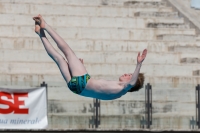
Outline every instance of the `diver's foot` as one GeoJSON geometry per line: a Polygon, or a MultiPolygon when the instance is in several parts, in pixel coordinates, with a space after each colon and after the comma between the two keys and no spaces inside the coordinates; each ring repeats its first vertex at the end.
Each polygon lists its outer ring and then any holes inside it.
{"type": "Polygon", "coordinates": [[[33,16],[33,20],[37,21],[39,24],[41,29],[45,29],[47,24],[46,23],[40,14],[38,16],[34,17],[33,16]]]}
{"type": "Polygon", "coordinates": [[[37,23],[35,26],[35,31],[40,37],[40,29],[41,29],[39,25],[37,23]]]}

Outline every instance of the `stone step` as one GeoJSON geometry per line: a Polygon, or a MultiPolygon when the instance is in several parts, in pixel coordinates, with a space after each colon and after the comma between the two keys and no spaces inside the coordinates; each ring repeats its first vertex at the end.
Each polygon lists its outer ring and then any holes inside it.
{"type": "Polygon", "coordinates": [[[157,2],[158,1],[141,1],[137,0],[139,1],[128,1],[124,2],[124,6],[135,7],[165,7],[168,5],[163,1],[159,2],[161,1],[157,2]]]}
{"type": "MultiPolygon", "coordinates": [[[[27,62],[25,63],[21,63],[17,62],[13,63],[5,62],[1,62],[1,64],[0,73],[5,74],[55,74],[60,74],[60,71],[55,63],[41,63],[43,62],[31,63],[27,62]]],[[[170,76],[197,76],[195,73],[196,70],[200,70],[200,66],[182,65],[175,65],[157,64],[159,65],[144,64],[142,67],[141,72],[148,76],[152,75],[157,76],[163,76],[161,75],[170,76]]],[[[90,74],[95,76],[96,75],[121,75],[125,73],[133,73],[136,65],[134,64],[125,64],[103,63],[92,63],[90,64],[85,64],[85,66],[90,74]]]]}
{"type": "Polygon", "coordinates": [[[193,72],[193,76],[200,76],[200,70],[198,69],[199,70],[194,70],[193,72]]]}
{"type": "Polygon", "coordinates": [[[140,11],[142,12],[136,12],[135,15],[137,17],[153,17],[158,18],[156,17],[169,18],[180,18],[178,12],[146,12],[142,11],[144,12],[140,11]]]}
{"type": "MultiPolygon", "coordinates": [[[[188,104],[188,106],[192,106],[195,105],[195,86],[191,84],[187,85],[188,86],[176,88],[172,86],[170,87],[165,87],[164,83],[162,88],[161,85],[156,83],[156,85],[152,85],[152,99],[154,108],[154,112],[162,111],[161,109],[166,105],[175,106],[172,108],[176,108],[178,107],[182,104],[188,104]]],[[[77,107],[83,107],[82,103],[87,103],[88,109],[90,105],[93,99],[94,98],[83,97],[75,94],[70,91],[67,86],[61,87],[53,87],[49,86],[48,89],[48,95],[49,105],[53,106],[55,106],[50,104],[54,104],[57,105],[60,103],[64,106],[72,106],[65,101],[69,101],[74,102],[79,104],[82,104],[77,107]]],[[[121,107],[125,102],[127,107],[129,106],[129,103],[134,103],[134,108],[143,108],[145,99],[145,88],[142,88],[142,89],[136,92],[131,93],[127,93],[127,94],[113,101],[105,101],[105,103],[102,103],[102,108],[111,107],[106,104],[112,104],[112,106],[117,106],[120,104],[117,104],[119,102],[121,102],[121,107]],[[116,104],[112,102],[117,101],[119,101],[116,104]]],[[[175,110],[171,110],[172,112],[180,109],[173,109],[175,110]]],[[[192,108],[187,108],[186,111],[191,109],[192,108]]],[[[111,108],[115,108],[117,107],[113,107],[111,108]]],[[[185,84],[181,85],[184,86],[184,85],[185,84]]],[[[101,101],[104,102],[104,101],[105,100],[101,101]]],[[[73,112],[74,111],[70,112],[73,113],[73,112]]],[[[144,86],[146,85],[145,83],[144,86]]],[[[52,112],[54,111],[49,111],[52,112]]]]}
{"type": "MultiPolygon", "coordinates": [[[[141,129],[142,117],[144,117],[144,114],[140,115],[140,114],[137,115],[117,115],[105,116],[101,116],[101,123],[99,127],[99,129],[120,129],[118,130],[127,129],[141,129]]],[[[154,116],[152,123],[153,121],[151,128],[156,129],[166,130],[173,129],[182,129],[189,130],[190,128],[190,121],[195,114],[189,115],[174,114],[170,114],[164,113],[165,114],[154,116]]],[[[48,116],[48,118],[49,124],[48,129],[64,129],[68,128],[73,129],[88,129],[89,127],[89,121],[91,118],[91,116],[84,115],[80,116],[57,115],[54,114],[48,116]]]]}
{"type": "MultiPolygon", "coordinates": [[[[40,85],[44,80],[48,85],[50,87],[66,87],[67,85],[61,74],[44,74],[40,73],[42,74],[1,74],[0,77],[0,86],[3,87],[17,88],[30,87],[35,87],[40,86],[40,85]]],[[[198,85],[200,81],[200,77],[198,76],[163,76],[165,75],[159,76],[151,76],[145,75],[145,84],[148,83],[150,83],[153,87],[155,89],[163,89],[176,88],[174,89],[181,88],[192,89],[196,87],[197,83],[198,85]]],[[[91,72],[91,77],[96,79],[115,80],[119,80],[119,76],[122,76],[120,75],[114,74],[116,75],[101,75],[103,74],[97,75],[93,75],[91,72]]]]}
{"type": "Polygon", "coordinates": [[[193,43],[189,44],[189,43],[186,45],[181,45],[177,46],[179,45],[175,46],[169,46],[169,51],[174,52],[181,52],[194,53],[199,52],[200,48],[200,46],[198,45],[193,44],[195,45],[190,45],[193,43]]]}
{"type": "MultiPolygon", "coordinates": [[[[178,42],[174,41],[170,42],[162,41],[130,41],[126,40],[118,41],[98,40],[82,39],[83,40],[70,39],[66,39],[64,38],[70,47],[76,52],[80,51],[81,52],[101,51],[108,52],[122,52],[122,51],[126,52],[141,51],[146,48],[147,48],[149,52],[176,52],[182,53],[180,52],[193,53],[198,53],[200,50],[200,42],[178,42]]],[[[0,48],[6,50],[44,50],[44,46],[42,44],[41,40],[38,38],[33,38],[13,37],[0,37],[0,48]]],[[[54,41],[52,39],[48,39],[54,47],[55,45],[55,49],[58,50],[57,46],[56,46],[54,41]]]]}
{"type": "Polygon", "coordinates": [[[0,85],[1,87],[18,88],[22,89],[23,88],[36,87],[41,86],[39,85],[43,83],[44,80],[47,84],[48,82],[48,86],[65,86],[66,88],[67,84],[63,78],[61,74],[54,75],[40,74],[1,74],[0,77],[0,85]]]}
{"type": "Polygon", "coordinates": [[[188,116],[189,115],[182,115],[178,113],[177,114],[171,115],[170,114],[168,115],[165,114],[159,115],[155,118],[153,119],[154,123],[151,127],[151,128],[161,130],[175,129],[180,130],[180,129],[185,130],[191,130],[189,129],[193,130],[192,127],[191,121],[195,122],[194,120],[195,114],[192,114],[188,116]]]}
{"type": "MultiPolygon", "coordinates": [[[[176,108],[178,107],[182,104],[188,104],[188,106],[192,106],[195,105],[195,86],[191,84],[187,85],[186,87],[182,87],[176,88],[172,86],[170,87],[164,87],[163,83],[163,88],[159,87],[159,82],[158,85],[152,85],[152,99],[154,108],[154,112],[158,111],[162,112],[162,107],[163,109],[166,104],[174,107],[172,108],[176,108]]],[[[92,102],[93,98],[85,97],[80,96],[73,93],[69,90],[67,86],[63,87],[48,87],[48,94],[49,106],[52,102],[52,104],[62,103],[63,104],[67,103],[66,101],[78,102],[82,101],[83,102],[88,102],[88,108],[91,102],[92,102]]],[[[145,99],[145,83],[143,88],[136,92],[130,93],[129,92],[121,97],[117,99],[109,101],[105,101],[105,103],[103,103],[102,108],[105,107],[111,107],[106,104],[112,104],[112,106],[117,106],[120,104],[115,104],[112,102],[117,101],[122,103],[121,106],[127,101],[126,106],[129,107],[129,103],[134,103],[134,108],[143,108],[145,99]]],[[[171,110],[172,112],[180,109],[173,109],[175,110],[171,110]]],[[[186,111],[191,109],[192,108],[187,108],[186,111]]],[[[112,107],[113,109],[117,107],[112,107]]],[[[104,102],[104,100],[101,101],[104,102]]],[[[69,105],[64,105],[67,106],[69,105]]]]}
{"type": "MultiPolygon", "coordinates": [[[[178,95],[168,96],[169,100],[168,98],[167,100],[164,98],[158,100],[154,98],[156,94],[152,96],[152,113],[156,115],[156,114],[165,113],[176,113],[181,112],[181,114],[187,114],[188,112],[195,115],[195,104],[196,106],[195,98],[195,94],[193,90],[193,97],[192,101],[188,98],[182,102],[181,93],[183,95],[182,97],[189,96],[179,92],[180,93],[180,95],[178,95]],[[177,101],[171,100],[171,98],[173,99],[177,99],[181,101],[177,101]],[[187,105],[187,108],[183,108],[186,107],[187,105]],[[180,98],[175,98],[178,97],[180,98]]],[[[77,96],[77,100],[74,101],[74,98],[73,98],[69,100],[53,100],[49,99],[48,102],[48,113],[60,114],[77,115],[93,115],[94,109],[93,100],[91,97],[90,101],[83,100],[83,102],[80,97],[82,96],[77,96]]],[[[123,115],[121,114],[128,115],[141,114],[145,113],[145,100],[144,96],[140,95],[144,98],[142,101],[138,100],[138,96],[131,99],[127,100],[116,99],[111,101],[112,102],[100,100],[100,104],[101,108],[100,113],[101,111],[101,115],[123,115]]],[[[71,94],[71,97],[75,95],[76,94],[71,94]]],[[[162,96],[166,98],[166,94],[162,96]]],[[[189,91],[183,91],[186,93],[189,91]]],[[[126,94],[125,96],[122,97],[126,97],[126,94]]]]}
{"type": "MultiPolygon", "coordinates": [[[[113,18],[105,17],[97,17],[77,16],[59,16],[53,15],[55,16],[44,15],[45,21],[50,25],[54,27],[96,27],[100,28],[100,27],[104,28],[108,27],[109,28],[146,28],[146,26],[150,26],[152,24],[156,25],[155,24],[172,25],[171,27],[173,28],[177,27],[178,28],[184,25],[184,20],[181,18],[156,18],[158,19],[152,18],[144,18],[136,17],[132,18],[128,17],[117,17],[113,18]]],[[[17,26],[32,26],[34,22],[33,21],[30,17],[30,15],[20,15],[4,14],[0,14],[0,18],[1,20],[0,25],[5,25],[10,26],[8,25],[17,26]]]]}
{"type": "MultiPolygon", "coordinates": [[[[73,101],[73,99],[68,101],[69,100],[48,100],[48,113],[60,114],[77,115],[93,115],[94,109],[93,100],[91,97],[90,101],[84,101],[79,100],[73,101]]],[[[119,99],[120,100],[113,100],[112,102],[106,101],[101,100],[100,102],[101,110],[101,114],[104,115],[118,115],[122,114],[126,115],[127,114],[133,114],[144,113],[145,105],[145,104],[144,100],[140,102],[133,102],[133,100],[131,100],[123,101],[119,99]]],[[[71,94],[72,96],[76,94],[71,94]]],[[[78,97],[80,97],[79,95],[78,97]]],[[[135,100],[137,100],[136,98],[135,100]]],[[[163,104],[165,104],[164,102],[163,104]]]]}
{"type": "MultiPolygon", "coordinates": [[[[92,123],[92,121],[90,122],[91,118],[92,120],[92,115],[83,115],[79,116],[61,115],[50,114],[48,117],[49,124],[48,129],[87,129],[91,128],[92,125],[88,126],[92,123]]],[[[101,119],[101,124],[99,128],[100,129],[106,129],[127,128],[139,128],[140,126],[140,115],[129,115],[127,116],[123,115],[119,116],[113,115],[111,116],[102,116],[101,119]],[[126,123],[129,122],[128,124],[126,123]]]]}
{"type": "Polygon", "coordinates": [[[161,35],[157,36],[157,40],[168,41],[173,41],[188,42],[196,42],[196,36],[192,35],[176,35],[172,34],[174,35],[171,35],[167,34],[169,35],[163,34],[165,35],[161,35]]]}
{"type": "MultiPolygon", "coordinates": [[[[84,59],[84,63],[87,64],[99,63],[99,65],[108,64],[119,64],[132,65],[136,63],[136,59],[138,54],[138,52],[142,52],[143,49],[142,49],[138,51],[91,51],[90,52],[86,51],[75,51],[75,55],[76,54],[78,58],[82,58],[84,59]]],[[[0,49],[0,61],[3,62],[28,63],[34,63],[36,64],[40,62],[40,63],[44,63],[48,64],[49,63],[53,63],[53,61],[48,55],[46,51],[47,50],[29,50],[23,49],[19,50],[5,49],[0,49]]],[[[191,66],[191,62],[188,62],[189,64],[187,65],[187,59],[185,62],[184,58],[198,58],[198,53],[188,53],[162,52],[151,52],[149,51],[147,56],[144,62],[144,64],[148,64],[161,65],[163,64],[168,65],[183,65],[191,66]],[[156,60],[154,59],[157,58],[156,60]]],[[[199,63],[197,59],[196,63],[199,63]]],[[[59,50],[58,52],[62,54],[59,50]]]]}
{"type": "MultiPolygon", "coordinates": [[[[195,65],[199,64],[200,61],[198,60],[200,60],[198,56],[194,56],[191,54],[189,53],[195,53],[195,51],[193,52],[186,52],[189,54],[184,56],[186,57],[181,57],[180,62],[182,64],[197,64],[195,65]]],[[[195,48],[195,47],[194,46],[194,48],[195,48]]],[[[184,51],[183,52],[184,54],[184,51]]]]}
{"type": "Polygon", "coordinates": [[[184,64],[199,64],[200,62],[200,58],[196,57],[184,57],[186,58],[181,58],[181,63],[184,64]]]}
{"type": "Polygon", "coordinates": [[[171,24],[167,23],[156,23],[152,22],[154,23],[149,23],[147,24],[147,28],[167,28],[182,29],[190,29],[190,25],[188,24],[179,24],[169,23],[171,24]]]}
{"type": "MultiPolygon", "coordinates": [[[[65,37],[68,39],[96,39],[115,40],[138,40],[142,41],[147,40],[155,40],[159,37],[164,35],[179,35],[184,36],[182,35],[188,36],[192,36],[192,37],[196,35],[195,29],[149,29],[129,29],[117,28],[119,29],[113,28],[83,28],[79,27],[73,28],[74,27],[66,28],[62,27],[64,28],[54,28],[61,36],[65,37]]],[[[37,36],[34,31],[33,26],[0,26],[0,37],[37,37],[37,36]]]]}
{"type": "MultiPolygon", "coordinates": [[[[68,5],[73,6],[77,5],[82,6],[89,6],[87,5],[92,6],[123,6],[125,3],[130,2],[131,4],[146,3],[154,4],[158,4],[162,5],[166,3],[162,2],[162,0],[128,0],[130,1],[126,0],[83,0],[85,1],[79,0],[62,0],[56,1],[50,0],[46,1],[36,0],[35,1],[29,0],[23,1],[25,0],[0,0],[1,3],[14,3],[31,4],[37,4],[54,5],[68,5]]],[[[147,4],[146,6],[148,6],[147,4]]]]}
{"type": "Polygon", "coordinates": [[[197,41],[200,41],[200,35],[197,35],[196,38],[197,41]]]}
{"type": "Polygon", "coordinates": [[[32,18],[31,14],[32,15],[34,16],[39,14],[39,13],[43,15],[59,15],[84,16],[94,16],[98,17],[102,16],[109,17],[119,17],[117,16],[124,17],[133,17],[135,13],[136,12],[145,11],[149,11],[154,12],[152,11],[168,12],[172,12],[172,8],[170,7],[148,7],[150,8],[142,7],[135,8],[129,7],[112,7],[101,6],[97,7],[91,6],[76,6],[56,5],[49,5],[43,4],[45,5],[37,4],[39,5],[33,4],[28,4],[8,3],[2,3],[1,6],[3,10],[0,11],[0,13],[13,14],[25,14],[30,15],[30,18],[32,18]],[[55,11],[51,12],[49,12],[53,9],[55,11]]]}

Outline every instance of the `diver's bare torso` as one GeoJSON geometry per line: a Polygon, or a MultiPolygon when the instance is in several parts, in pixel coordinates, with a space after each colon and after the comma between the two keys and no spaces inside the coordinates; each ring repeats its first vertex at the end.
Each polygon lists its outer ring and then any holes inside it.
{"type": "Polygon", "coordinates": [[[86,87],[85,88],[85,89],[79,94],[83,96],[96,98],[104,100],[110,100],[118,98],[125,94],[126,94],[127,91],[124,90],[124,85],[126,84],[118,81],[112,81],[100,79],[97,79],[99,80],[91,78],[87,83],[86,87]]]}

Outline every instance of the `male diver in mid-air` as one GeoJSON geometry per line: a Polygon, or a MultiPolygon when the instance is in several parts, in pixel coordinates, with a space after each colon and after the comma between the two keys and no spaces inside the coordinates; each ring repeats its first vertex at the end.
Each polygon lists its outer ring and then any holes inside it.
{"type": "Polygon", "coordinates": [[[104,100],[111,100],[116,99],[129,92],[137,91],[143,87],[144,79],[144,75],[139,73],[139,72],[143,62],[147,54],[147,50],[146,49],[141,53],[143,54],[138,53],[137,60],[137,65],[135,70],[134,73],[129,74],[125,74],[119,77],[119,81],[112,81],[101,79],[97,79],[91,78],[83,64],[83,60],[78,58],[66,42],[47,24],[44,20],[41,15],[39,15],[32,18],[35,22],[35,31],[39,36],[48,54],[55,62],[58,66],[64,78],[68,85],[69,89],[73,92],[82,96],[90,97],[99,99],[104,100]],[[47,39],[44,31],[46,31],[53,39],[56,43],[58,47],[64,54],[67,60],[67,62],[63,56],[57,52],[47,39]]]}

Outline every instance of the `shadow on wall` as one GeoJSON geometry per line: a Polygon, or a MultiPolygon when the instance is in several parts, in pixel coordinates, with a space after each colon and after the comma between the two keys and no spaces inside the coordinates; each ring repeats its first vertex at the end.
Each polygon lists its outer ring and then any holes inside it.
{"type": "Polygon", "coordinates": [[[191,0],[191,7],[196,9],[200,10],[200,0],[191,0]]]}

